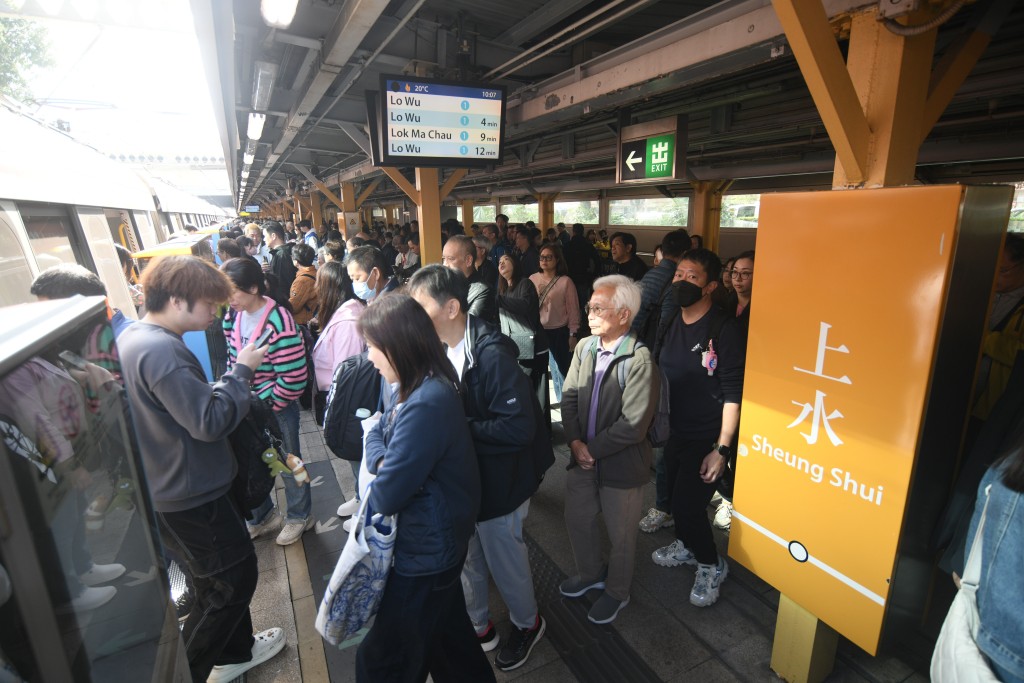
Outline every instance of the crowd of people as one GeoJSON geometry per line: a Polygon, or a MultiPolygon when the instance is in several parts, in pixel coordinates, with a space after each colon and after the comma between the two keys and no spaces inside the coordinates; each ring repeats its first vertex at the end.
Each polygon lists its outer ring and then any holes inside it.
{"type": "MultiPolygon", "coordinates": [[[[444,224],[441,264],[421,264],[417,225],[377,227],[349,237],[299,221],[241,225],[218,236],[220,267],[196,257],[171,256],[156,260],[144,271],[140,289],[145,314],[137,324],[115,313],[120,366],[165,552],[186,574],[188,589],[178,604],[188,661],[195,681],[228,681],[271,658],[285,646],[282,628],[254,633],[249,606],[259,578],[253,541],[277,522],[272,496],[250,510],[239,504],[233,484],[239,470],[227,439],[258,399],[270,408],[286,452],[300,458],[299,421],[303,406],[323,414],[325,397],[345,361],[362,355],[378,372],[382,413],[350,463],[357,482],[361,464],[375,478],[367,493],[373,511],[399,517],[395,557],[375,621],[357,650],[356,673],[360,681],[495,680],[486,652],[495,650],[494,667],[507,672],[523,665],[548,626],[538,607],[523,528],[532,498],[553,461],[551,410],[557,405],[568,450],[564,517],[576,571],[557,588],[568,599],[600,590],[587,615],[594,624],[611,624],[630,599],[638,533],[672,527],[675,540],[651,553],[653,564],[695,569],[688,601],[701,608],[716,604],[730,567],[715,545],[712,525],[728,530],[755,261],[753,250],[723,260],[682,229],[665,233],[650,268],[638,257],[635,236],[560,225],[543,239],[534,225],[513,226],[501,215],[469,236],[453,220],[444,224]],[[227,372],[211,384],[181,335],[219,328],[227,349],[227,372]],[[507,607],[513,630],[502,639],[490,616],[488,588],[492,580],[507,607]],[[655,506],[643,513],[643,490],[655,471],[655,506]],[[650,434],[660,420],[668,430],[663,447],[654,448],[650,434]],[[721,499],[712,522],[707,509],[716,494],[721,499]],[[611,546],[602,553],[601,519],[611,546]]],[[[1019,430],[1004,438],[983,484],[1004,521],[1018,517],[1022,463],[1019,430]]],[[[285,471],[280,546],[296,543],[313,524],[311,490],[285,471]]],[[[98,278],[77,266],[60,266],[41,274],[32,292],[45,298],[102,292],[98,278]]],[[[1001,655],[993,661],[1004,680],[1020,680],[1019,659],[996,648],[1016,622],[999,611],[991,585],[977,600],[990,616],[982,631],[1001,655]]],[[[1024,305],[1023,244],[1010,239],[1001,278],[1014,281],[998,290],[1022,293],[1002,314],[1011,319],[1024,305]]],[[[103,604],[113,589],[96,588],[125,567],[83,564],[87,584],[78,600],[103,604]]],[[[358,483],[337,514],[350,519],[360,507],[358,483]]],[[[985,542],[1005,557],[1009,546],[996,539],[985,542]]]]}

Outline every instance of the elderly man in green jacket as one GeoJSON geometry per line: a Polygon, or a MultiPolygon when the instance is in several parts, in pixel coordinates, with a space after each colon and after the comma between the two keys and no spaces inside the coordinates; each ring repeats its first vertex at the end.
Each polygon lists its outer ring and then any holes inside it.
{"type": "Polygon", "coordinates": [[[642,515],[643,487],[649,480],[652,455],[647,433],[657,407],[661,381],[649,349],[641,344],[629,327],[640,306],[641,294],[639,285],[621,274],[596,279],[586,312],[594,335],[578,343],[563,388],[562,413],[563,427],[572,455],[566,485],[565,518],[578,574],[561,583],[560,592],[567,597],[578,597],[592,589],[605,590],[588,613],[589,621],[600,624],[610,623],[628,602],[634,564],[638,523],[642,515]],[[602,511],[611,546],[607,564],[602,563],[600,534],[595,519],[602,511]]]}

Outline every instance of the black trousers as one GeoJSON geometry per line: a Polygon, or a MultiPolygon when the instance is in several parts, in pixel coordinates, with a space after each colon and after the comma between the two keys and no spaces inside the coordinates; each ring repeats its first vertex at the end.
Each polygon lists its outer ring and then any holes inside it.
{"type": "Polygon", "coordinates": [[[545,333],[547,337],[549,345],[549,352],[563,376],[567,374],[572,358],[569,348],[569,329],[567,325],[559,328],[545,329],[545,333]]]}
{"type": "Polygon", "coordinates": [[[707,507],[716,489],[716,483],[705,483],[700,477],[700,469],[704,459],[710,452],[715,436],[693,439],[684,439],[672,434],[664,449],[664,458],[667,480],[671,488],[671,511],[674,518],[676,535],[694,554],[698,562],[704,564],[717,564],[718,554],[714,541],[711,524],[708,518],[707,507]]]}
{"type": "Polygon", "coordinates": [[[456,566],[437,574],[411,577],[391,571],[372,627],[358,648],[356,658],[356,680],[360,683],[421,683],[430,675],[435,683],[486,683],[495,681],[493,670],[478,642],[467,612],[461,580],[462,562],[456,566]]]}
{"type": "Polygon", "coordinates": [[[214,666],[247,662],[251,660],[254,640],[249,606],[257,584],[258,572],[256,554],[241,515],[228,493],[218,499],[186,511],[157,513],[162,540],[176,557],[183,560],[192,579],[196,602],[184,626],[182,634],[193,680],[197,683],[205,682],[214,666]]]}
{"type": "Polygon", "coordinates": [[[550,374],[549,369],[548,353],[544,352],[527,361],[519,360],[520,367],[529,378],[534,394],[537,398],[546,421],[549,433],[551,429],[551,409],[548,382],[550,374]]]}

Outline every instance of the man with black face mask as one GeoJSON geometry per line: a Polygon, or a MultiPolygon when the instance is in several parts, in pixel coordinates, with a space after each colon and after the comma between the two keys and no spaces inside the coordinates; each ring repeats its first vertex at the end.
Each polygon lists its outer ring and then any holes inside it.
{"type": "Polygon", "coordinates": [[[721,584],[729,572],[725,559],[718,554],[706,510],[735,445],[743,380],[742,345],[735,322],[728,313],[713,306],[710,295],[718,285],[721,265],[718,255],[705,249],[692,249],[679,261],[673,281],[672,296],[678,311],[669,324],[661,344],[659,364],[670,383],[670,437],[664,449],[664,460],[677,541],[653,552],[652,558],[657,565],[672,567],[686,564],[696,567],[696,577],[689,601],[699,607],[710,606],[717,601],[721,584]]]}

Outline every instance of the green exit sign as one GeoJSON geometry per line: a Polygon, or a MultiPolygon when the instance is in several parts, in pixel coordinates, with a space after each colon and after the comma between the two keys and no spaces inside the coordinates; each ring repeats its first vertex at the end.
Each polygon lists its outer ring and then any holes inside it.
{"type": "Polygon", "coordinates": [[[663,182],[667,179],[680,180],[685,177],[686,119],[680,115],[620,128],[616,172],[617,183],[663,182]]]}
{"type": "Polygon", "coordinates": [[[670,134],[647,138],[646,145],[645,169],[647,178],[671,177],[673,173],[674,150],[675,144],[675,135],[670,134]]]}

